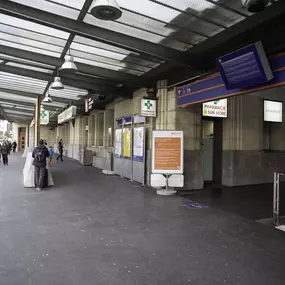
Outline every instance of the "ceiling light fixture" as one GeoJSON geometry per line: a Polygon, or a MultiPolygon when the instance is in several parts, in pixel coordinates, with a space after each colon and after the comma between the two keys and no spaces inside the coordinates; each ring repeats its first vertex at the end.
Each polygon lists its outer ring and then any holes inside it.
{"type": "Polygon", "coordinates": [[[76,72],[77,70],[77,66],[75,65],[73,56],[71,56],[70,51],[69,49],[69,54],[65,56],[65,61],[61,67],[62,72],[63,71],[70,72],[76,72]]]}
{"type": "Polygon", "coordinates": [[[59,71],[57,68],[57,75],[54,79],[54,81],[51,86],[51,89],[60,90],[64,89],[64,85],[62,84],[61,79],[59,76],[59,71]]]}
{"type": "Polygon", "coordinates": [[[52,103],[53,101],[50,94],[47,92],[44,99],[43,100],[44,103],[52,103]]]}
{"type": "Polygon", "coordinates": [[[90,11],[92,15],[96,18],[101,20],[112,21],[119,19],[122,15],[122,11],[116,0],[95,0],[92,5],[90,11]]]}

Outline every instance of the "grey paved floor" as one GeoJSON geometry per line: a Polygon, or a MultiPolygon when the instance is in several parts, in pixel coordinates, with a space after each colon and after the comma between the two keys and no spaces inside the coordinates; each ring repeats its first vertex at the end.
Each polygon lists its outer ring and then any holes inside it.
{"type": "MultiPolygon", "coordinates": [[[[252,220],[258,220],[272,217],[273,209],[273,184],[268,184],[264,185],[258,185],[229,188],[213,189],[207,189],[184,195],[182,190],[181,194],[185,198],[199,202],[224,211],[239,215],[252,220]]],[[[280,215],[285,215],[285,183],[280,183],[280,215]]]]}
{"type": "Polygon", "coordinates": [[[285,233],[226,212],[210,208],[199,210],[190,210],[181,206],[189,201],[179,197],[158,197],[151,189],[139,187],[117,177],[107,177],[102,175],[99,170],[89,167],[83,167],[72,161],[57,164],[52,168],[57,186],[47,192],[38,193],[31,189],[24,189],[21,185],[23,161],[17,156],[11,158],[8,168],[0,164],[0,284],[11,285],[110,285],[197,284],[206,285],[210,284],[271,285],[284,285],[285,273],[284,267],[285,253],[285,233]]]}

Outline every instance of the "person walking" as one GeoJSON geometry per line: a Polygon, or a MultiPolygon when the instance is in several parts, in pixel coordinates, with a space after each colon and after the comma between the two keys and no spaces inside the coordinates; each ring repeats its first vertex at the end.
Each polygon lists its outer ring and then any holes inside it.
{"type": "Polygon", "coordinates": [[[46,173],[46,163],[48,156],[49,158],[49,153],[47,149],[44,145],[44,141],[40,140],[38,145],[33,151],[32,156],[34,159],[33,163],[34,167],[35,181],[35,186],[37,191],[42,191],[45,185],[44,186],[44,181],[46,173]]]}
{"type": "Polygon", "coordinates": [[[6,165],[8,165],[8,159],[9,149],[8,144],[9,143],[5,142],[2,147],[1,150],[3,160],[3,164],[6,165]]]}
{"type": "Polygon", "coordinates": [[[15,153],[17,146],[17,144],[15,140],[12,144],[13,153],[15,153]]]}
{"type": "Polygon", "coordinates": [[[49,156],[48,161],[48,165],[50,168],[52,164],[52,160],[54,156],[54,152],[52,146],[50,146],[49,149],[49,156]]]}
{"type": "Polygon", "coordinates": [[[1,163],[2,151],[2,145],[0,143],[0,161],[1,163]]]}
{"type": "Polygon", "coordinates": [[[8,155],[10,155],[11,154],[12,146],[11,142],[9,140],[8,145],[8,155]]]}
{"type": "Polygon", "coordinates": [[[59,154],[60,155],[56,158],[57,160],[57,162],[60,158],[62,162],[63,160],[63,143],[62,139],[61,139],[58,144],[59,154]]]}

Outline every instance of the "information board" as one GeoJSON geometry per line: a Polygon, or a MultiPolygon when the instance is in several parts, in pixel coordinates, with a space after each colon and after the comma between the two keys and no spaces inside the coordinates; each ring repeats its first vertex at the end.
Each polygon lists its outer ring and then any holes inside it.
{"type": "Polygon", "coordinates": [[[131,156],[131,129],[129,128],[124,128],[123,131],[123,157],[128,158],[132,157],[131,156]]]}
{"type": "Polygon", "coordinates": [[[183,158],[184,160],[183,152],[184,154],[183,147],[183,131],[153,131],[152,156],[152,173],[169,174],[183,174],[183,158]]]}
{"type": "Polygon", "coordinates": [[[145,139],[145,128],[143,127],[135,127],[134,130],[134,137],[133,152],[134,160],[137,161],[142,162],[144,161],[144,157],[145,139]]]}
{"type": "Polygon", "coordinates": [[[122,155],[122,129],[116,129],[115,134],[115,156],[117,157],[121,157],[122,155]]]}
{"type": "Polygon", "coordinates": [[[261,42],[256,42],[258,43],[253,44],[234,52],[217,59],[217,64],[226,87],[229,90],[239,88],[244,88],[250,86],[252,86],[269,81],[273,78],[273,75],[267,58],[262,44],[261,42]]]}

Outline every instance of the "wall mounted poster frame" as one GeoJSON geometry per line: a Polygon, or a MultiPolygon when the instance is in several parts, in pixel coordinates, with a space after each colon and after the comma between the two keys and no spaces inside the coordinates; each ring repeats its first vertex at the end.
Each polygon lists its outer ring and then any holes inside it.
{"type": "Polygon", "coordinates": [[[152,173],[157,174],[183,174],[184,162],[184,152],[183,135],[183,131],[153,131],[152,154],[152,173]]]}
{"type": "Polygon", "coordinates": [[[131,147],[132,141],[131,137],[132,133],[132,129],[130,128],[123,128],[123,144],[122,142],[123,149],[122,154],[123,158],[131,159],[131,147]]]}
{"type": "Polygon", "coordinates": [[[120,158],[122,155],[122,129],[116,129],[115,132],[115,157],[120,158]]]}
{"type": "Polygon", "coordinates": [[[133,147],[133,157],[134,161],[143,162],[144,162],[145,144],[145,127],[135,127],[134,129],[134,133],[133,140],[134,138],[133,147]]]}

